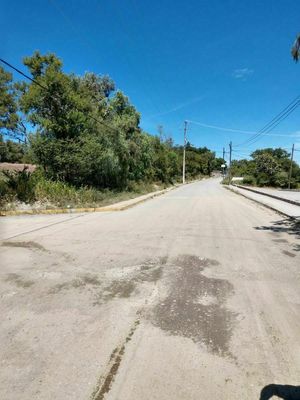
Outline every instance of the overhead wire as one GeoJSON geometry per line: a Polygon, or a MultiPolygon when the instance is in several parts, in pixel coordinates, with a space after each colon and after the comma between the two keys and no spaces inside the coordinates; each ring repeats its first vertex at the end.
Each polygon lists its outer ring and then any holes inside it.
{"type": "MultiPolygon", "coordinates": [[[[7,66],[24,77],[40,87],[45,90],[49,90],[48,89],[47,87],[43,85],[35,79],[26,74],[8,62],[1,58],[0,57],[0,62],[7,66]]],[[[115,128],[109,125],[90,114],[88,113],[87,112],[86,116],[96,122],[117,133],[119,133],[119,131],[115,128]]],[[[73,106],[74,109],[79,112],[84,112],[75,106],[73,106]]],[[[57,99],[61,99],[61,97],[57,95],[53,96],[53,97],[57,99]]]]}
{"type": "Polygon", "coordinates": [[[242,145],[251,145],[255,143],[259,140],[261,136],[264,136],[274,129],[277,126],[291,114],[300,104],[300,96],[298,96],[294,99],[279,113],[261,129],[255,134],[250,138],[245,141],[235,145],[235,147],[238,147],[242,145]]]}
{"type": "MultiPolygon", "coordinates": [[[[192,120],[187,120],[189,123],[201,126],[207,128],[223,131],[246,134],[250,135],[257,134],[257,131],[252,131],[237,129],[226,127],[216,125],[208,124],[192,120]]],[[[272,133],[274,134],[263,133],[264,136],[281,137],[299,137],[299,135],[289,134],[282,134],[272,133]]]]}

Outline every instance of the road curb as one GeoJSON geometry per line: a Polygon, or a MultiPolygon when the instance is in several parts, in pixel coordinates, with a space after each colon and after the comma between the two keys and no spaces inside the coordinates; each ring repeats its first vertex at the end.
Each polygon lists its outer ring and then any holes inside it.
{"type": "Polygon", "coordinates": [[[247,199],[263,206],[266,208],[271,210],[281,215],[289,218],[295,220],[297,220],[297,218],[288,214],[285,213],[275,208],[260,201],[256,199],[251,198],[244,194],[240,192],[235,190],[227,185],[225,186],[224,184],[224,188],[247,199]]]}
{"type": "Polygon", "coordinates": [[[27,210],[10,210],[6,211],[0,210],[0,217],[10,216],[33,215],[42,215],[63,214],[86,213],[97,212],[120,211],[126,210],[138,204],[140,204],[148,200],[164,194],[181,186],[183,184],[178,184],[173,186],[156,192],[152,192],[148,194],[131,199],[105,206],[99,207],[75,208],[46,209],[42,210],[33,209],[27,210]]]}
{"type": "Polygon", "coordinates": [[[300,206],[300,203],[296,201],[285,198],[280,197],[275,195],[263,192],[260,191],[246,186],[236,185],[232,185],[242,189],[247,190],[254,193],[262,195],[279,200],[289,203],[293,205],[295,205],[300,206]]]}

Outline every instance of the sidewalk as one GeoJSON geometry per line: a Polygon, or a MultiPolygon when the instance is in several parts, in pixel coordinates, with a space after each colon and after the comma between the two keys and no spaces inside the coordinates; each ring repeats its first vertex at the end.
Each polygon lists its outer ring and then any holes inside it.
{"type": "Polygon", "coordinates": [[[267,196],[268,196],[291,203],[292,204],[299,205],[300,207],[300,191],[273,189],[275,188],[264,188],[241,185],[239,185],[238,184],[234,186],[236,186],[242,189],[243,189],[257,193],[261,193],[267,196]]]}
{"type": "Polygon", "coordinates": [[[300,205],[292,204],[288,203],[285,198],[281,200],[270,197],[265,194],[253,193],[255,192],[237,186],[229,185],[228,188],[233,191],[244,196],[278,212],[292,218],[300,218],[300,205]]]}

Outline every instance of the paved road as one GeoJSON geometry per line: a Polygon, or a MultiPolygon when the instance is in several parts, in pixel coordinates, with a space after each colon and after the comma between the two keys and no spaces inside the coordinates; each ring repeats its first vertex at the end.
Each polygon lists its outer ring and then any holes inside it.
{"type": "Polygon", "coordinates": [[[213,179],[188,185],[126,211],[66,216],[11,217],[1,219],[2,234],[0,291],[1,303],[0,351],[1,355],[0,398],[7,400],[51,399],[140,400],[259,399],[261,388],[274,383],[265,390],[265,395],[290,389],[276,384],[300,385],[300,341],[299,236],[292,223],[273,212],[223,188],[217,180],[213,179]]]}

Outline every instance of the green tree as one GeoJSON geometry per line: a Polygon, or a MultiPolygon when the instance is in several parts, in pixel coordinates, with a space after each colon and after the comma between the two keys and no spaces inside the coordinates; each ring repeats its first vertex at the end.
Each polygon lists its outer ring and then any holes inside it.
{"type": "Polygon", "coordinates": [[[4,134],[9,135],[17,129],[18,121],[17,106],[15,96],[14,86],[12,82],[12,74],[6,71],[0,66],[0,133],[4,134]]]}
{"type": "MultiPolygon", "coordinates": [[[[231,171],[233,176],[240,176],[244,177],[244,183],[262,186],[267,186],[288,187],[288,179],[290,167],[290,154],[285,150],[281,148],[267,148],[263,149],[258,149],[251,154],[252,160],[232,160],[231,171]]],[[[297,163],[293,161],[292,178],[292,187],[296,187],[298,182],[300,182],[300,169],[297,163]]]]}
{"type": "Polygon", "coordinates": [[[221,171],[222,167],[221,167],[224,163],[225,165],[225,160],[223,159],[224,158],[218,157],[213,160],[213,169],[219,171],[221,171]]]}
{"type": "Polygon", "coordinates": [[[30,122],[37,127],[42,134],[57,139],[67,139],[77,137],[85,130],[88,125],[87,116],[89,109],[88,104],[86,99],[82,99],[74,89],[73,81],[72,77],[67,75],[62,72],[62,62],[53,54],[42,56],[39,52],[35,52],[33,56],[24,58],[24,63],[29,69],[33,77],[38,84],[32,83],[28,86],[22,97],[20,102],[22,110],[26,113],[30,122]]]}
{"type": "Polygon", "coordinates": [[[188,142],[186,146],[186,171],[187,175],[194,178],[201,175],[201,174],[206,175],[210,175],[214,169],[215,161],[215,153],[211,152],[207,147],[197,148],[192,145],[188,142]]]}
{"type": "MultiPolygon", "coordinates": [[[[35,81],[29,84],[19,83],[18,90],[18,97],[21,110],[36,129],[36,133],[30,136],[30,144],[35,158],[35,162],[43,167],[46,177],[80,186],[84,185],[115,188],[125,188],[133,181],[154,181],[171,182],[181,175],[182,149],[174,147],[171,139],[155,137],[142,131],[140,127],[140,115],[127,96],[120,91],[115,92],[115,83],[107,76],[102,76],[89,72],[81,76],[64,73],[62,61],[53,54],[42,55],[37,51],[30,57],[26,57],[24,61],[35,81]]],[[[210,174],[216,165],[214,153],[205,148],[196,148],[190,145],[187,148],[187,172],[192,178],[201,174],[210,174]]]]}
{"type": "Polygon", "coordinates": [[[291,52],[293,59],[297,62],[298,62],[300,55],[300,35],[298,35],[292,47],[291,52]]]}
{"type": "Polygon", "coordinates": [[[0,135],[0,162],[7,162],[11,163],[24,162],[25,155],[26,153],[26,149],[24,145],[11,140],[8,140],[4,141],[2,135],[0,135]]]}

